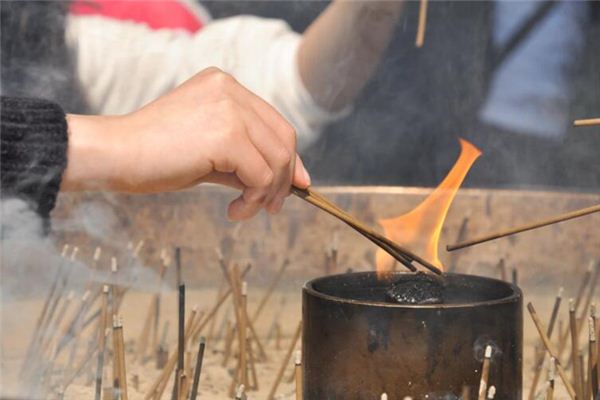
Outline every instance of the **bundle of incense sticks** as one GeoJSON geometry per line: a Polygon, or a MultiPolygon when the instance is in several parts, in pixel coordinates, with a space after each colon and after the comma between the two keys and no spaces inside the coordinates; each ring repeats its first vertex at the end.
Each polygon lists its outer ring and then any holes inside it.
{"type": "Polygon", "coordinates": [[[581,282],[575,293],[575,297],[570,299],[568,311],[568,323],[565,328],[558,316],[563,289],[559,288],[559,293],[555,301],[546,331],[541,334],[540,330],[543,326],[531,303],[527,306],[539,334],[545,351],[537,355],[534,365],[534,376],[528,398],[533,399],[541,395],[551,399],[554,395],[554,375],[558,373],[570,396],[579,399],[593,399],[598,390],[598,356],[596,308],[592,303],[600,277],[600,264],[592,263],[583,274],[581,282]],[[541,391],[537,393],[537,389],[545,354],[550,358],[552,372],[541,391]],[[559,335],[552,344],[552,333],[557,322],[559,335]],[[588,332],[584,342],[581,337],[587,326],[588,332]],[[560,359],[565,353],[565,349],[569,351],[566,358],[560,359]],[[566,374],[570,371],[570,377],[566,374]]]}

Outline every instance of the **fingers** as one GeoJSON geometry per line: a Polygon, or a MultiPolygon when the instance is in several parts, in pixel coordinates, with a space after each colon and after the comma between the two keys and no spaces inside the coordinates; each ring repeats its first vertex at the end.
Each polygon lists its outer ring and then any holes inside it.
{"type": "MultiPolygon", "coordinates": [[[[244,128],[239,128],[221,147],[221,156],[217,157],[214,163],[215,172],[235,174],[243,186],[243,195],[236,200],[234,208],[230,207],[230,218],[235,219],[244,219],[255,215],[263,206],[273,183],[274,176],[273,172],[258,149],[250,140],[244,128]]],[[[217,178],[223,175],[216,175],[217,178]]]]}
{"type": "Polygon", "coordinates": [[[273,182],[265,200],[265,207],[268,212],[273,213],[279,211],[288,192],[291,184],[293,167],[295,163],[295,153],[291,153],[288,146],[276,135],[274,129],[266,124],[259,115],[252,110],[245,113],[245,117],[248,128],[249,138],[264,158],[271,169],[274,177],[273,182]]]}
{"type": "Polygon", "coordinates": [[[310,176],[303,163],[299,155],[296,155],[296,160],[292,184],[300,188],[304,189],[311,185],[311,180],[310,176]]]}
{"type": "Polygon", "coordinates": [[[307,187],[310,181],[308,173],[301,162],[297,163],[300,159],[296,152],[296,133],[294,129],[277,110],[259,97],[240,85],[239,90],[240,94],[252,108],[264,123],[276,136],[285,149],[278,148],[277,151],[282,153],[278,161],[276,155],[268,156],[265,157],[271,166],[274,167],[274,172],[276,177],[274,183],[275,189],[275,193],[269,197],[266,209],[271,213],[276,213],[281,209],[285,197],[289,195],[290,186],[295,179],[300,186],[307,187]],[[283,151],[287,151],[287,155],[283,155],[283,151]],[[282,161],[286,161],[284,166],[282,161]],[[274,159],[275,163],[270,161],[274,159]]]}

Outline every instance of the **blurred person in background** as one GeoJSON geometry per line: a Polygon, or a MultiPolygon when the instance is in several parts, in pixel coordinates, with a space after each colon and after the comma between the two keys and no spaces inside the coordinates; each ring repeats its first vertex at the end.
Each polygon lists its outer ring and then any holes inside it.
{"type": "Polygon", "coordinates": [[[557,2],[511,2],[495,1],[493,6],[491,44],[492,56],[490,62],[491,70],[487,93],[476,118],[478,122],[468,136],[483,149],[485,154],[479,168],[475,168],[470,179],[472,183],[483,184],[491,180],[508,185],[523,184],[550,185],[569,168],[561,157],[572,121],[571,116],[571,106],[573,101],[575,77],[580,68],[586,40],[585,31],[590,18],[591,4],[584,2],[561,1],[557,2]]]}
{"type": "Polygon", "coordinates": [[[216,66],[235,77],[238,81],[279,110],[297,129],[299,148],[304,149],[316,140],[325,126],[348,114],[352,104],[374,71],[389,42],[403,7],[403,2],[357,1],[338,0],[331,3],[301,35],[282,20],[243,15],[213,20],[199,3],[184,0],[152,1],[76,0],[71,6],[65,32],[69,49],[76,59],[76,75],[85,91],[87,104],[93,112],[115,114],[128,112],[148,102],[207,66],[216,66]]]}

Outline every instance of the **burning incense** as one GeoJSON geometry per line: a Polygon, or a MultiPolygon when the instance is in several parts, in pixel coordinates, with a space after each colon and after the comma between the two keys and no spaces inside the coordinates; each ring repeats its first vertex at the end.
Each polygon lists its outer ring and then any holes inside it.
{"type": "Polygon", "coordinates": [[[297,350],[295,358],[295,388],[296,400],[303,400],[302,374],[301,361],[301,350],[297,350]]]}
{"type": "Polygon", "coordinates": [[[568,378],[564,369],[560,363],[557,356],[557,352],[545,332],[543,324],[539,318],[535,309],[531,301],[527,306],[528,310],[540,337],[549,355],[556,360],[556,368],[562,381],[566,388],[568,393],[572,400],[575,400],[576,396],[576,392],[568,378]]]}
{"type": "Polygon", "coordinates": [[[302,329],[302,322],[301,320],[297,327],[287,352],[279,369],[272,387],[266,400],[273,400],[278,387],[289,363],[290,359],[295,347],[297,342],[301,335],[302,329]]]}
{"type": "Polygon", "coordinates": [[[423,46],[424,42],[426,26],[427,16],[427,12],[428,0],[420,0],[419,16],[417,34],[415,44],[416,48],[420,48],[423,46]]]}
{"type": "Polygon", "coordinates": [[[574,127],[593,126],[595,126],[600,125],[600,118],[592,118],[590,119],[583,119],[575,120],[573,124],[574,127]]]}
{"type": "Polygon", "coordinates": [[[202,368],[203,361],[206,341],[205,337],[201,337],[200,339],[195,368],[190,400],[195,400],[197,397],[202,368]]]}
{"type": "Polygon", "coordinates": [[[291,190],[293,194],[326,212],[342,221],[385,251],[411,271],[416,272],[416,268],[411,262],[415,262],[421,265],[433,273],[440,275],[441,271],[436,267],[427,261],[375,231],[356,219],[310,188],[302,189],[292,186],[291,190]]]}
{"type": "Polygon", "coordinates": [[[460,243],[446,246],[448,252],[461,249],[483,243],[508,236],[543,227],[562,222],[587,215],[598,212],[600,212],[600,205],[596,205],[590,207],[566,213],[544,220],[527,224],[522,226],[491,234],[460,243]]]}
{"type": "Polygon", "coordinates": [[[279,269],[277,273],[271,282],[265,294],[261,300],[253,316],[251,321],[256,322],[260,316],[265,306],[269,300],[274,290],[277,286],[282,278],[285,271],[289,264],[289,260],[287,257],[283,262],[279,269]]]}
{"type": "Polygon", "coordinates": [[[490,364],[492,352],[492,347],[488,345],[485,349],[483,364],[478,395],[478,400],[485,400],[488,382],[490,364]]]}
{"type": "Polygon", "coordinates": [[[388,400],[388,396],[387,393],[382,393],[380,397],[380,400],[388,400]]]}

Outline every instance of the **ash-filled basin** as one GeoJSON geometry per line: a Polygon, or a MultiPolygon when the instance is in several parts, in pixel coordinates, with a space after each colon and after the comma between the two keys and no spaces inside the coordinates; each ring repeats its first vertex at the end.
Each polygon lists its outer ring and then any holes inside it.
{"type": "Polygon", "coordinates": [[[473,398],[477,398],[484,350],[488,344],[493,347],[489,383],[497,388],[497,399],[520,399],[522,382],[522,293],[516,286],[499,280],[462,274],[445,274],[441,289],[441,304],[399,304],[392,301],[387,293],[394,284],[402,285],[419,278],[413,274],[391,273],[381,279],[373,272],[361,272],[323,277],[308,282],[303,288],[303,358],[305,399],[377,399],[384,391],[391,399],[403,399],[406,395],[418,399],[446,399],[459,398],[467,389],[473,398]]]}

